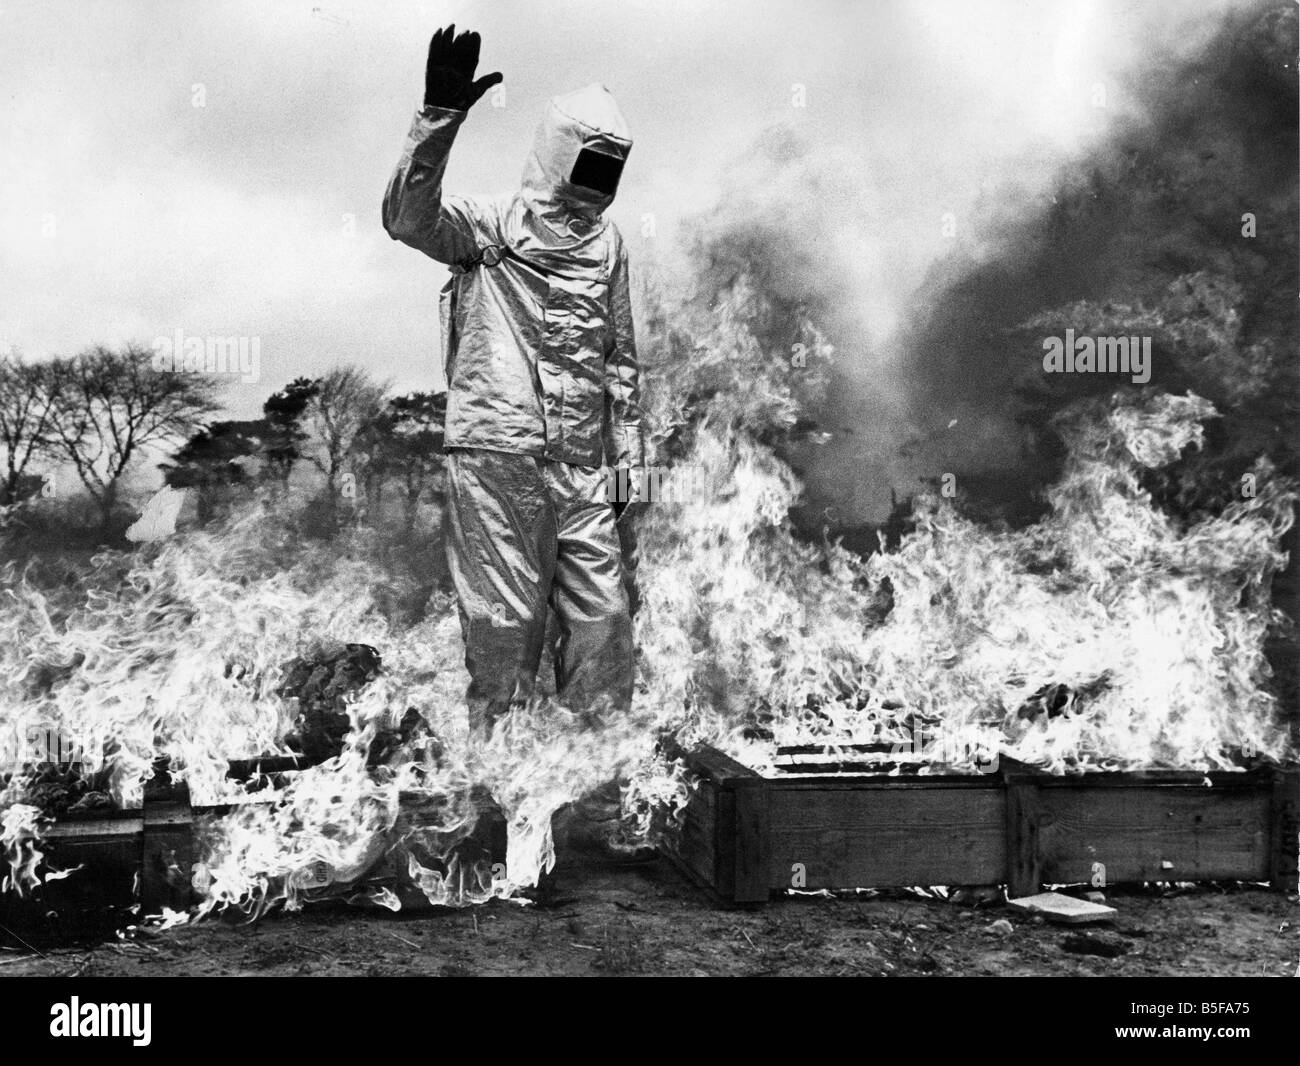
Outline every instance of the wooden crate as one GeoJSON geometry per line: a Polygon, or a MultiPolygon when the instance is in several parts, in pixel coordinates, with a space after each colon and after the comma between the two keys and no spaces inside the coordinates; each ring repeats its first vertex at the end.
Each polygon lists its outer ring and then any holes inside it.
{"type": "Polygon", "coordinates": [[[755,903],[788,888],[836,889],[1005,884],[1014,896],[1037,893],[1043,884],[1242,880],[1270,883],[1280,891],[1296,891],[1300,836],[1300,768],[1265,768],[1239,773],[1137,772],[1052,776],[1003,757],[992,774],[911,777],[851,774],[766,778],[712,748],[703,748],[682,756],[700,780],[680,822],[669,833],[665,851],[685,871],[728,903],[755,903]]]}

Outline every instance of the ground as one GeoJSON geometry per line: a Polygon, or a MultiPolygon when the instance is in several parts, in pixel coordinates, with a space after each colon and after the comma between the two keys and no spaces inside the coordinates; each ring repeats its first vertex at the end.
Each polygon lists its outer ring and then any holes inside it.
{"type": "Polygon", "coordinates": [[[1300,966],[1300,905],[1295,898],[1248,886],[1208,886],[1163,894],[1152,889],[1109,893],[1107,901],[1120,911],[1114,923],[1082,930],[1041,923],[998,904],[970,908],[911,893],[786,897],[754,910],[721,909],[662,861],[622,868],[579,856],[566,856],[558,869],[553,896],[544,906],[495,901],[489,906],[402,916],[330,905],[292,914],[274,914],[250,925],[218,919],[161,931],[139,930],[104,943],[26,953],[8,946],[0,951],[0,975],[170,976],[175,975],[447,975],[1050,975],[1293,976],[1300,966]]]}

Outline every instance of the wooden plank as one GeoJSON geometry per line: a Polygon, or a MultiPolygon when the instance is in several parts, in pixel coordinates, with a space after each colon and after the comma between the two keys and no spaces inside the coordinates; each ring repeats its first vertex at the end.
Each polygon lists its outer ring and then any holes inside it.
{"type": "Polygon", "coordinates": [[[1300,878],[1300,767],[1286,767],[1275,770],[1270,807],[1270,857],[1269,880],[1276,891],[1288,893],[1297,891],[1300,878]]]}
{"type": "Polygon", "coordinates": [[[667,833],[660,850],[687,879],[703,889],[715,903],[730,904],[718,891],[716,843],[717,837],[717,786],[709,779],[702,779],[689,798],[676,828],[667,833]]]}
{"type": "Polygon", "coordinates": [[[1008,898],[1007,905],[1034,914],[1042,914],[1047,920],[1062,924],[1088,924],[1113,919],[1118,912],[1115,908],[1055,892],[1043,892],[1019,898],[1008,898]]]}
{"type": "MultiPolygon", "coordinates": [[[[1207,778],[1215,791],[1237,791],[1256,792],[1271,787],[1272,776],[1253,771],[1237,773],[1210,773],[1171,771],[1097,773],[1068,775],[1051,775],[1024,764],[1013,764],[1036,776],[1039,787],[1047,789],[1062,788],[1122,789],[1163,786],[1181,786],[1208,791],[1207,778]]],[[[982,786],[994,789],[1002,788],[1000,773],[975,774],[927,774],[893,777],[882,775],[828,775],[823,778],[781,778],[781,787],[802,787],[816,789],[841,788],[952,788],[965,789],[982,786]]],[[[999,762],[999,771],[1003,770],[1008,760],[1002,755],[999,762]]]]}
{"type": "Polygon", "coordinates": [[[711,781],[705,780],[696,788],[687,802],[679,827],[667,837],[668,848],[682,865],[696,878],[712,887],[716,886],[717,788],[711,781]]]}
{"type": "Polygon", "coordinates": [[[875,763],[852,762],[832,763],[801,763],[797,762],[777,764],[774,768],[782,774],[824,775],[845,774],[873,774],[886,775],[896,770],[901,774],[916,775],[926,763],[918,761],[909,763],[892,761],[882,761],[875,763]]]}
{"type": "Polygon", "coordinates": [[[724,899],[734,902],[736,854],[735,792],[731,789],[718,787],[715,794],[715,810],[716,818],[713,845],[713,882],[715,889],[724,899]]]}
{"type": "Polygon", "coordinates": [[[761,775],[711,746],[703,745],[687,754],[676,748],[676,755],[670,747],[665,749],[670,758],[683,757],[691,768],[719,784],[723,784],[733,779],[748,780],[762,780],[761,775]]]}
{"type": "Polygon", "coordinates": [[[1040,832],[1041,810],[1036,776],[1015,772],[1009,772],[1004,775],[1005,790],[1006,880],[1009,895],[1017,897],[1031,897],[1038,893],[1042,885],[1042,870],[1040,854],[1040,832]]]}
{"type": "Polygon", "coordinates": [[[834,752],[869,753],[891,754],[905,745],[888,742],[873,742],[871,743],[848,743],[844,744],[826,743],[808,743],[777,746],[776,753],[778,758],[799,755],[828,755],[834,752]]]}
{"type": "Polygon", "coordinates": [[[791,788],[787,781],[771,782],[769,801],[770,835],[769,886],[777,890],[790,888],[793,864],[800,864],[806,875],[806,887],[841,889],[943,884],[989,884],[1001,882],[1006,862],[1005,837],[1005,799],[996,778],[977,788],[815,789],[791,788]]]}
{"type": "Polygon", "coordinates": [[[850,776],[835,775],[802,777],[781,777],[771,781],[772,787],[787,791],[807,790],[814,791],[872,791],[899,792],[908,790],[939,791],[947,789],[965,792],[974,790],[1001,791],[1001,779],[996,775],[973,774],[969,775],[914,775],[898,776],[876,775],[850,776]]]}
{"type": "Polygon", "coordinates": [[[733,797],[735,826],[734,835],[735,856],[731,897],[737,903],[766,901],[770,895],[769,874],[769,854],[771,831],[769,796],[770,792],[767,782],[760,780],[756,782],[733,782],[730,791],[733,797]]]}
{"type": "Polygon", "coordinates": [[[1083,774],[1052,775],[1041,773],[1040,786],[1044,788],[1068,788],[1085,787],[1095,789],[1125,789],[1139,787],[1180,785],[1200,789],[1257,791],[1271,782],[1271,773],[1267,771],[1218,772],[1150,770],[1138,771],[1093,772],[1083,774]]]}
{"type": "Polygon", "coordinates": [[[1207,787],[1155,785],[1122,789],[1073,786],[1039,788],[1041,876],[1044,882],[1109,884],[1154,881],[1230,880],[1265,880],[1268,876],[1270,794],[1257,789],[1215,790],[1207,787]]]}
{"type": "Polygon", "coordinates": [[[145,914],[160,913],[164,907],[183,912],[194,902],[191,881],[194,856],[193,817],[189,801],[188,789],[183,785],[176,785],[164,798],[156,799],[146,794],[143,816],[140,859],[140,900],[145,914]]]}
{"type": "Polygon", "coordinates": [[[226,778],[243,781],[259,775],[268,775],[303,770],[321,764],[328,756],[286,755],[275,755],[229,760],[226,778]]]}
{"type": "Polygon", "coordinates": [[[50,841],[86,842],[119,838],[137,838],[143,827],[143,818],[139,810],[116,812],[113,818],[65,818],[48,827],[43,834],[43,839],[50,841]]]}

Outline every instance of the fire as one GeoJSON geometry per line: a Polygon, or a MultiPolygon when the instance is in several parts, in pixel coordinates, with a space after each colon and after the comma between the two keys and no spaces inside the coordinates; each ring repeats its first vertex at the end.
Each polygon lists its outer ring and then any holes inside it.
{"type": "MultiPolygon", "coordinates": [[[[17,769],[26,759],[25,737],[52,728],[86,752],[105,752],[114,801],[135,808],[159,755],[188,784],[194,804],[239,803],[237,810],[207,828],[206,853],[194,876],[206,910],[229,904],[256,908],[280,900],[296,907],[324,883],[348,885],[388,852],[402,851],[406,875],[435,903],[478,902],[528,886],[555,861],[550,822],[555,811],[624,771],[653,750],[655,722],[638,714],[595,731],[571,711],[541,699],[518,711],[487,747],[469,745],[463,703],[465,683],[458,623],[450,600],[435,599],[424,622],[402,630],[387,620],[371,598],[389,576],[345,552],[342,558],[299,544],[285,545],[276,518],[259,508],[217,533],[191,532],[133,556],[106,553],[95,560],[84,601],[55,602],[24,580],[11,577],[5,626],[4,766],[17,769]],[[383,650],[383,672],[350,704],[348,742],[339,757],[298,773],[280,792],[250,794],[224,777],[229,758],[284,751],[295,709],[277,694],[286,664],[310,643],[363,641],[383,650]],[[466,869],[455,850],[476,824],[473,786],[486,787],[509,822],[509,851],[500,869],[483,860],[466,869]],[[368,754],[380,730],[391,729],[413,707],[429,727],[425,740],[400,747],[375,767],[368,754]]],[[[40,829],[35,806],[15,804],[5,808],[5,845],[15,886],[36,884],[40,829]]],[[[24,795],[19,773],[6,800],[24,795]]],[[[381,891],[372,902],[393,904],[381,891]]]]}
{"type": "Polygon", "coordinates": [[[30,804],[12,803],[5,807],[0,818],[0,841],[7,859],[8,871],[0,882],[0,893],[11,890],[20,895],[28,888],[41,882],[37,874],[45,855],[38,845],[41,829],[42,817],[40,809],[30,804]]]}
{"type": "MultiPolygon", "coordinates": [[[[1154,506],[1138,476],[1199,445],[1213,407],[1199,398],[1156,395],[1076,405],[1058,423],[1071,453],[1042,522],[1019,531],[992,531],[965,518],[943,497],[924,498],[900,547],[861,559],[835,546],[798,542],[785,517],[801,486],[784,462],[744,436],[703,428],[675,473],[707,494],[649,508],[641,524],[643,605],[637,619],[640,679],[631,717],[595,724],[544,698],[516,711],[484,747],[468,742],[458,625],[450,602],[435,598],[425,619],[406,628],[388,619],[371,598],[386,576],[357,554],[285,544],[275,518],[260,508],[216,532],[191,531],[133,555],[106,553],[95,560],[83,600],[57,599],[10,575],[3,647],[5,766],[16,767],[29,730],[54,727],[86,752],[103,751],[114,800],[135,807],[158,756],[166,756],[198,804],[237,803],[208,827],[194,879],[202,907],[300,905],[332,884],[358,902],[398,908],[401,892],[362,878],[381,863],[434,904],[463,904],[516,895],[554,863],[553,815],[611,778],[624,778],[629,826],[645,834],[653,806],[680,806],[689,785],[655,748],[661,734],[714,744],[759,770],[772,767],[778,743],[844,744],[867,739],[911,743],[910,723],[927,722],[941,743],[928,750],[929,771],[972,769],[998,751],[1057,772],[1134,767],[1231,768],[1238,751],[1283,758],[1288,743],[1265,685],[1269,576],[1284,563],[1278,541],[1291,522],[1295,492],[1261,463],[1257,490],[1215,516],[1182,526],[1154,506]],[[383,669],[348,704],[350,732],[339,756],[293,775],[285,788],[252,793],[224,778],[228,758],[281,751],[295,712],[277,692],[285,666],[310,641],[364,641],[381,650],[383,669]],[[479,815],[475,789],[499,803],[509,828],[505,864],[461,850],[479,815]],[[371,746],[413,707],[429,730],[374,760],[371,746]]],[[[3,836],[12,888],[30,887],[42,879],[39,810],[22,800],[21,773],[8,787],[3,836]]]]}
{"type": "Polygon", "coordinates": [[[817,741],[828,746],[883,739],[912,747],[911,722],[928,722],[937,734],[930,770],[972,771],[1000,752],[1057,773],[1146,767],[1232,769],[1240,752],[1282,758],[1289,754],[1288,736],[1268,691],[1264,638],[1275,617],[1269,603],[1269,578],[1286,563],[1278,544],[1293,520],[1295,490],[1261,462],[1253,473],[1258,488],[1213,517],[1183,526],[1159,510],[1139,483],[1141,470],[1166,465],[1202,442],[1204,422],[1216,412],[1195,396],[1123,396],[1073,407],[1058,422],[1071,454],[1042,521],[1020,531],[992,531],[963,517],[939,495],[917,501],[916,526],[897,548],[862,560],[831,547],[823,553],[796,545],[783,530],[783,516],[798,489],[784,468],[757,449],[702,440],[694,461],[732,467],[726,495],[713,506],[652,519],[647,609],[640,634],[658,696],[665,704],[691,707],[680,728],[692,739],[707,740],[755,768],[770,768],[777,743],[817,741]]]}

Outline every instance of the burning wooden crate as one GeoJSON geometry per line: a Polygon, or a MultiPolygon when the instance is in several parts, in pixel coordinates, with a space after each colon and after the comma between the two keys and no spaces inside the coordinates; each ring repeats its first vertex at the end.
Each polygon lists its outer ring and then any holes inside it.
{"type": "MultiPolygon", "coordinates": [[[[154,777],[146,785],[141,809],[121,810],[111,806],[66,810],[40,835],[40,850],[53,867],[71,872],[69,876],[52,878],[22,898],[0,896],[0,925],[9,916],[21,925],[35,920],[51,934],[85,924],[80,918],[91,912],[122,910],[138,903],[140,914],[157,914],[166,909],[183,912],[201,901],[193,885],[194,866],[211,842],[208,835],[237,805],[193,805],[184,782],[175,781],[161,761],[154,777]]],[[[353,880],[320,860],[296,873],[294,884],[305,901],[327,898],[386,899],[380,905],[407,910],[428,907],[431,901],[413,880],[407,861],[413,857],[429,872],[446,871],[449,897],[461,892],[486,892],[490,887],[479,870],[506,859],[506,825],[486,791],[473,790],[470,796],[482,815],[470,834],[441,832],[441,801],[415,793],[402,793],[402,811],[391,834],[376,837],[374,862],[353,880]],[[437,841],[456,854],[456,869],[448,870],[440,848],[426,849],[437,841]],[[428,826],[429,833],[411,833],[428,826]]],[[[286,776],[314,765],[314,757],[274,755],[230,760],[227,777],[240,781],[258,780],[264,787],[247,795],[238,808],[271,802],[286,776]]]]}
{"type": "Polygon", "coordinates": [[[728,903],[758,903],[780,890],[1005,884],[1015,897],[1038,892],[1043,884],[1226,881],[1270,882],[1275,889],[1295,892],[1300,831],[1300,767],[1266,767],[1243,772],[1214,773],[1155,771],[1051,775],[1003,757],[992,774],[892,776],[821,764],[815,772],[765,777],[710,747],[680,754],[699,782],[665,850],[682,869],[728,903]]]}

